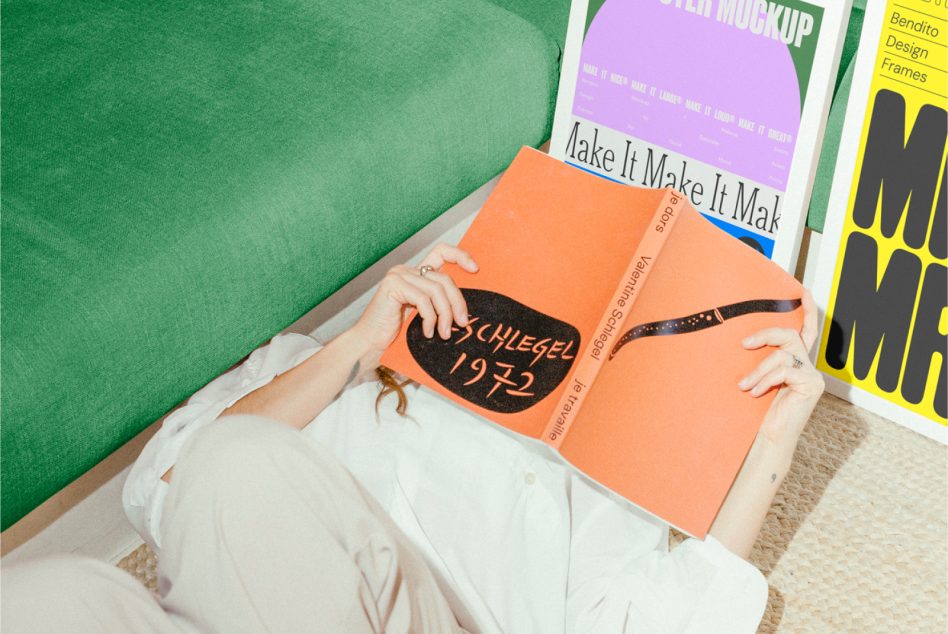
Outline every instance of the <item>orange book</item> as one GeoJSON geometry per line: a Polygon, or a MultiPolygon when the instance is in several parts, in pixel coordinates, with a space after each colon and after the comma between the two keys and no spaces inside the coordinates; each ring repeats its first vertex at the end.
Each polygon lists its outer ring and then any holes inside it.
{"type": "Polygon", "coordinates": [[[533,149],[523,148],[510,166],[459,245],[480,264],[474,275],[452,265],[446,267],[467,299],[469,326],[454,325],[450,339],[424,337],[418,315],[411,317],[381,363],[456,401],[500,426],[552,445],[564,459],[592,479],[686,533],[704,538],[754,439],[775,391],[756,399],[738,389],[738,384],[771,350],[746,351],[741,339],[765,327],[802,327],[801,286],[778,266],[708,222],[677,191],[639,188],[614,183],[571,167],[533,149]]]}

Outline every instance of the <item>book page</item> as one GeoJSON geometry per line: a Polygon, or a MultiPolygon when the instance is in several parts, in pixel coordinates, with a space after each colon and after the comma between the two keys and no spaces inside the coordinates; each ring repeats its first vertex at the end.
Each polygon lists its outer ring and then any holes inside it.
{"type": "Polygon", "coordinates": [[[536,438],[541,435],[577,358],[592,339],[593,332],[664,192],[626,187],[591,176],[529,148],[522,149],[460,243],[478,262],[480,270],[472,275],[455,266],[445,267],[465,295],[471,317],[468,328],[455,327],[449,340],[423,338],[419,319],[414,318],[381,360],[383,364],[447,396],[491,420],[514,431],[536,438]]]}
{"type": "Polygon", "coordinates": [[[716,228],[686,204],[622,330],[611,343],[610,359],[602,368],[560,450],[568,461],[597,481],[686,532],[699,537],[705,536],[756,434],[774,393],[756,399],[738,388],[736,384],[773,350],[746,351],[741,344],[742,338],[765,327],[779,326],[799,329],[802,324],[801,289],[797,282],[773,263],[716,228]]]}

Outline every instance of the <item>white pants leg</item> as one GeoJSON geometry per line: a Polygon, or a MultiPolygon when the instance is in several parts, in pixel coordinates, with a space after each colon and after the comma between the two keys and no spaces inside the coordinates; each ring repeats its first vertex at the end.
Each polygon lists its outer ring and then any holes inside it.
{"type": "MultiPolygon", "coordinates": [[[[120,571],[104,571],[92,561],[74,565],[67,575],[98,577],[78,597],[65,592],[58,578],[65,563],[26,575],[30,583],[14,590],[15,601],[9,601],[7,570],[3,580],[3,614],[5,631],[9,607],[18,623],[30,623],[30,631],[54,630],[61,620],[45,622],[50,615],[40,605],[56,605],[85,615],[98,631],[164,631],[172,623],[185,630],[220,632],[455,632],[461,630],[428,569],[390,519],[331,453],[313,440],[278,423],[256,417],[238,416],[225,418],[197,433],[185,447],[175,470],[163,517],[163,545],[159,567],[160,604],[149,604],[125,582],[138,583],[120,571]],[[140,618],[132,628],[125,619],[140,618]]],[[[84,631],[70,619],[70,631],[84,631]]]]}
{"type": "Polygon", "coordinates": [[[126,572],[99,560],[71,555],[44,558],[3,567],[0,578],[0,625],[3,633],[49,634],[67,632],[83,633],[156,632],[180,632],[155,599],[140,582],[126,572]]]}

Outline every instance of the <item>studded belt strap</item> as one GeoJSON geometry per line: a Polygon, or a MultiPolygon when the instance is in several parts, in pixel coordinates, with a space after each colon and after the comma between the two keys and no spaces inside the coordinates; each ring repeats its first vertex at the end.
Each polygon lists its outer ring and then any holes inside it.
{"type": "Polygon", "coordinates": [[[801,299],[784,300],[758,299],[739,302],[678,318],[651,322],[635,326],[624,333],[618,340],[612,350],[609,359],[611,360],[622,347],[633,340],[645,337],[674,335],[698,331],[718,325],[729,319],[750,313],[771,312],[783,313],[793,311],[802,304],[801,299]]]}

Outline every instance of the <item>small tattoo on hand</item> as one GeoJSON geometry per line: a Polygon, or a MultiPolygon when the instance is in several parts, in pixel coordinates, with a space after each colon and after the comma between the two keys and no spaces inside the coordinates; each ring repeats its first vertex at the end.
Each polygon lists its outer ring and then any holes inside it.
{"type": "Polygon", "coordinates": [[[772,483],[776,481],[777,475],[776,473],[773,473],[771,477],[771,481],[772,483]]]}

